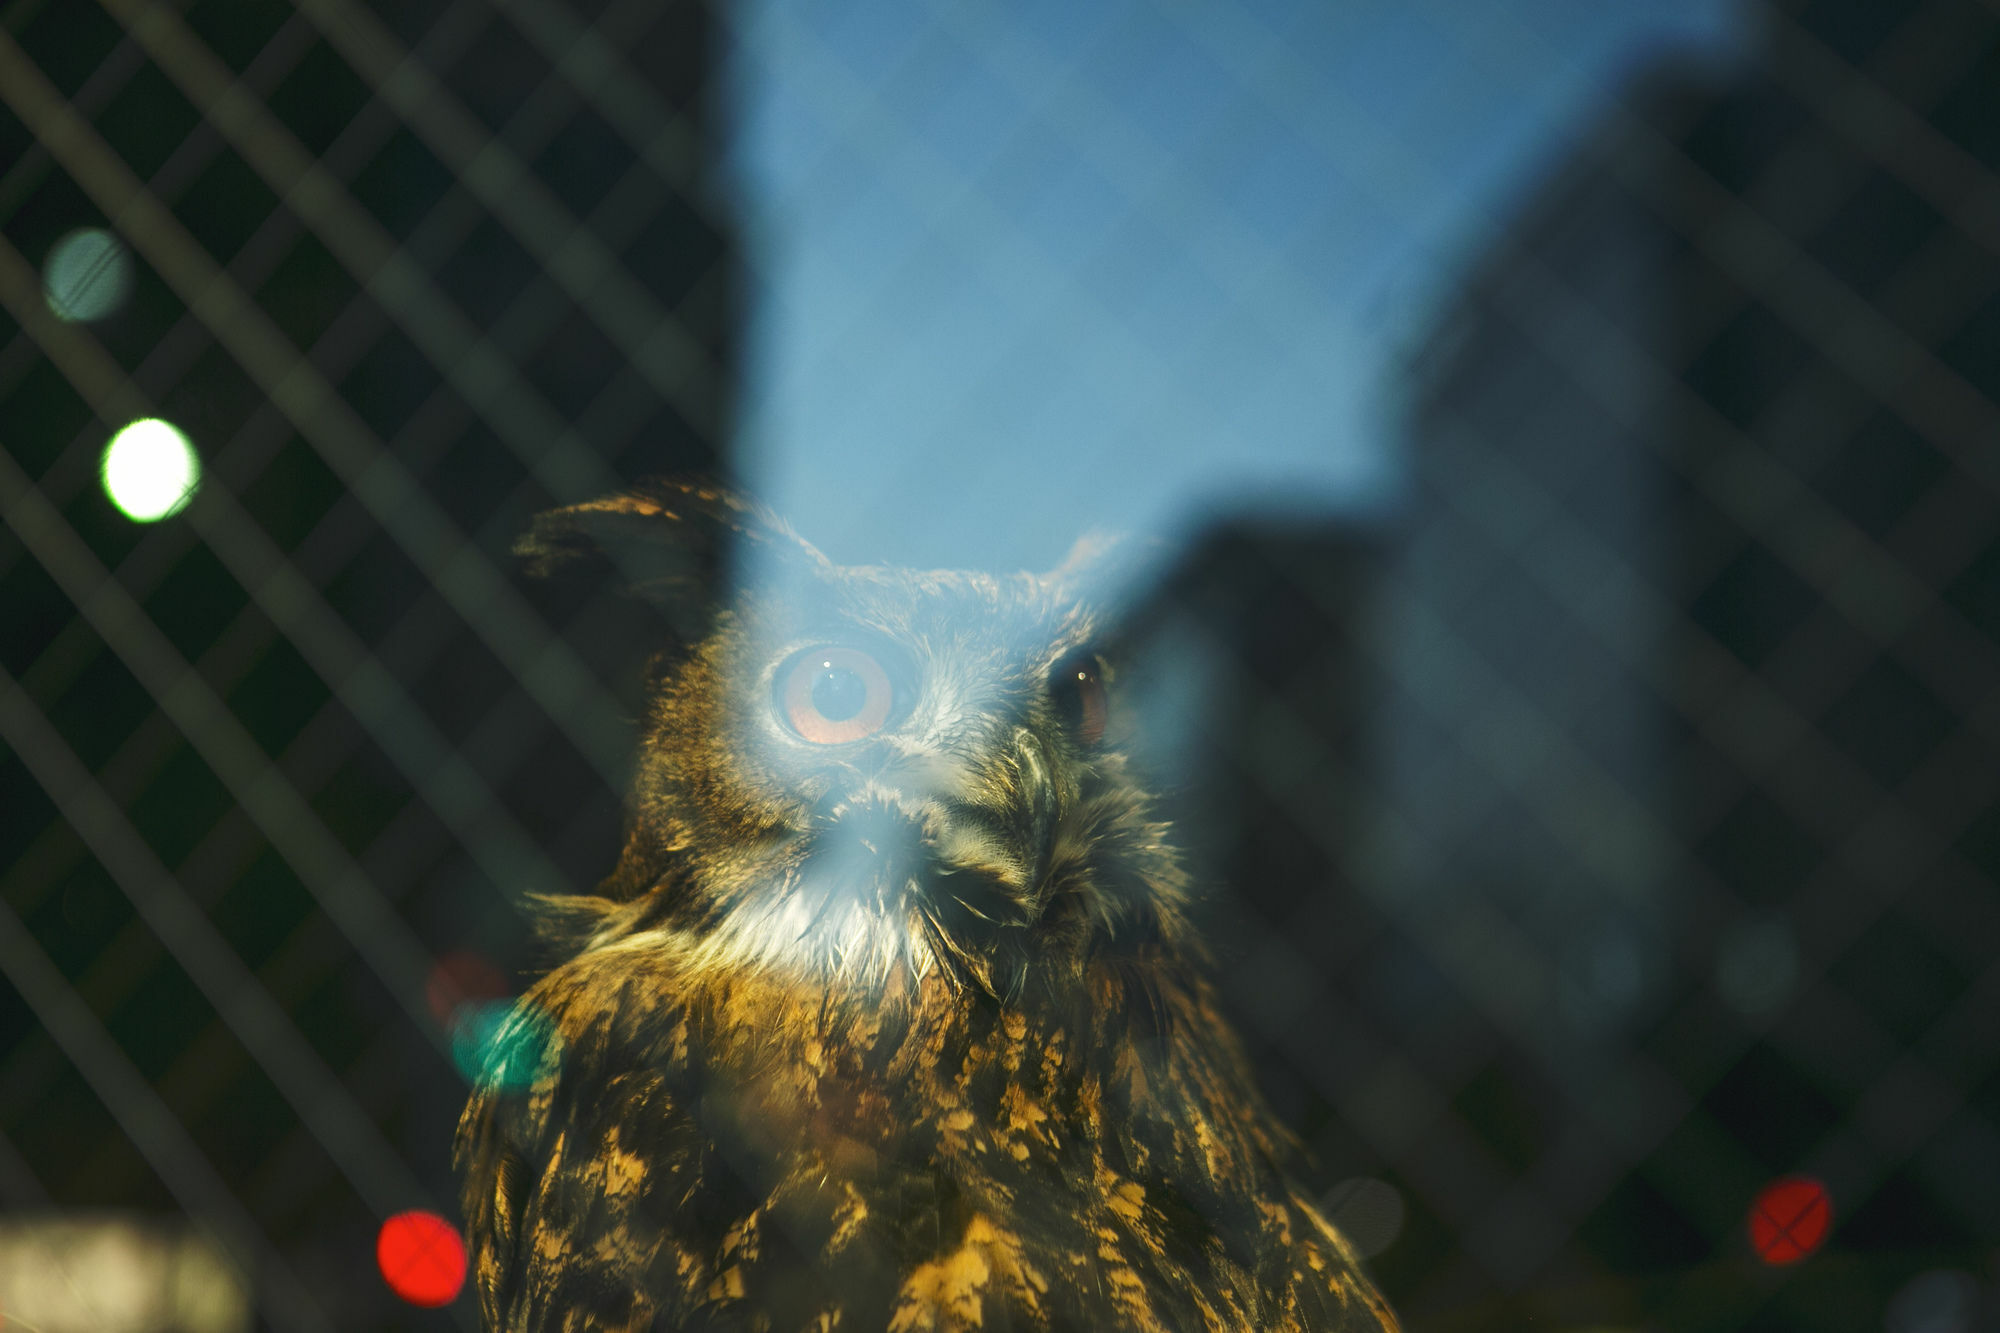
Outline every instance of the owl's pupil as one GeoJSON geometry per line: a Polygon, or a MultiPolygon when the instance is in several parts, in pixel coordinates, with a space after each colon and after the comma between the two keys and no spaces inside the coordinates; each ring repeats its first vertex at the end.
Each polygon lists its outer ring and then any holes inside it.
{"type": "Polygon", "coordinates": [[[867,683],[857,671],[828,664],[822,668],[812,686],[810,697],[814,708],[826,720],[836,722],[848,720],[860,713],[867,700],[867,683]]]}

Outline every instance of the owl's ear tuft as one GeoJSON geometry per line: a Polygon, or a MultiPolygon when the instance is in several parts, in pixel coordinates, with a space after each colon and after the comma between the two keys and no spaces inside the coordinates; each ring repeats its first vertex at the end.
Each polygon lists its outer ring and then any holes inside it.
{"type": "Polygon", "coordinates": [[[606,566],[627,589],[683,619],[720,596],[730,568],[772,559],[816,569],[827,567],[826,558],[765,509],[709,482],[663,480],[646,483],[624,492],[542,513],[513,548],[528,572],[541,578],[568,571],[606,566]]]}
{"type": "Polygon", "coordinates": [[[1094,530],[1077,539],[1061,562],[1042,577],[1049,582],[1084,596],[1115,599],[1129,597],[1156,577],[1171,552],[1168,544],[1156,538],[1094,530]]]}
{"type": "Polygon", "coordinates": [[[1086,575],[1094,567],[1103,563],[1121,549],[1132,545],[1132,540],[1122,534],[1094,528],[1076,539],[1060,563],[1047,573],[1047,577],[1054,581],[1070,581],[1086,575]]]}

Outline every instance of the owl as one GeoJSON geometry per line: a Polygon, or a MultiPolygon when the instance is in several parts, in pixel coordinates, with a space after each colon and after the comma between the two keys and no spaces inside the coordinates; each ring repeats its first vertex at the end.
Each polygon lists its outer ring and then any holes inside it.
{"type": "Polygon", "coordinates": [[[547,931],[561,961],[522,996],[462,1117],[455,1148],[481,1309],[490,1330],[753,1330],[775,1332],[1395,1330],[1397,1322],[1343,1238],[1283,1170],[1289,1140],[1258,1098],[1246,1060],[1207,980],[1181,856],[1127,755],[1137,722],[1118,697],[1120,667],[1084,550],[1044,577],[836,566],[758,506],[700,484],[661,483],[540,516],[519,549],[538,573],[577,559],[607,560],[680,626],[683,640],[653,666],[621,857],[596,892],[547,902],[547,931]]]}

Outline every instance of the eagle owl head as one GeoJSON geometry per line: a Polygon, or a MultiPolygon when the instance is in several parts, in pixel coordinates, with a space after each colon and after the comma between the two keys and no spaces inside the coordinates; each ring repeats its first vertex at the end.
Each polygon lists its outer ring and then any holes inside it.
{"type": "Polygon", "coordinates": [[[1082,546],[1051,574],[1010,576],[835,565],[765,511],[712,487],[661,483],[541,516],[519,549],[538,573],[580,558],[608,560],[633,590],[662,607],[688,642],[658,662],[644,719],[627,846],[599,896],[562,906],[595,948],[669,931],[719,968],[769,968],[836,987],[885,988],[934,976],[1005,999],[1042,984],[1060,989],[1103,955],[1133,958],[1182,933],[1183,873],[1125,753],[1135,719],[1120,697],[1120,663],[1097,592],[1105,585],[1102,549],[1082,546]]]}

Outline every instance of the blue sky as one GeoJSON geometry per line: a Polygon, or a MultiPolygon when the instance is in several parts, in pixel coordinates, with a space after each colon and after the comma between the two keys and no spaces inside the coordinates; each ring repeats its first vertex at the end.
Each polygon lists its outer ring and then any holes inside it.
{"type": "Polygon", "coordinates": [[[1048,567],[1083,530],[1103,528],[1177,538],[1220,516],[1261,511],[1308,518],[1379,511],[1394,495],[1398,465],[1393,373],[1455,277],[1627,74],[1672,50],[1720,57],[1741,42],[1742,10],[1730,0],[1107,0],[1006,0],[744,0],[733,13],[729,183],[753,270],[738,466],[747,483],[839,561],[998,568],[1048,567]]]}

